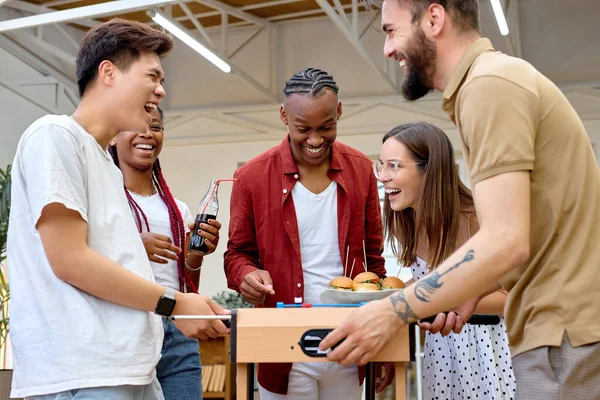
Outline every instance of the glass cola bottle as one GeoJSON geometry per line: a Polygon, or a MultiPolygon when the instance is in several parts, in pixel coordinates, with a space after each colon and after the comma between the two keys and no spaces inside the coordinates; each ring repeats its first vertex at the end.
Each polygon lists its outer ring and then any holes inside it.
{"type": "Polygon", "coordinates": [[[198,232],[202,223],[207,224],[209,219],[215,220],[218,213],[218,182],[211,180],[209,189],[200,202],[195,220],[194,226],[188,248],[191,251],[198,251],[206,254],[209,250],[205,242],[205,238],[199,235],[198,232]]]}

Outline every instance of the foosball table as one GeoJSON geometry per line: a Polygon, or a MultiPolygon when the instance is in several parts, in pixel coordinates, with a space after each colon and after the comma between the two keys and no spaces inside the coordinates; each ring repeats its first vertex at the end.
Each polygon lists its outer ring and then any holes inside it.
{"type": "MultiPolygon", "coordinates": [[[[222,319],[231,329],[230,352],[231,362],[235,364],[237,373],[236,384],[237,400],[252,400],[254,395],[254,363],[329,362],[325,353],[319,350],[320,341],[331,331],[342,323],[360,304],[321,304],[317,305],[305,304],[285,304],[279,303],[276,308],[252,308],[231,310],[231,315],[223,316],[173,316],[172,319],[222,319]]],[[[406,400],[405,362],[415,361],[415,341],[413,325],[399,329],[396,336],[385,345],[366,366],[365,391],[367,400],[375,400],[375,362],[393,362],[395,366],[395,384],[396,400],[406,400]]],[[[490,325],[499,323],[499,316],[474,315],[468,323],[490,325]]]]}

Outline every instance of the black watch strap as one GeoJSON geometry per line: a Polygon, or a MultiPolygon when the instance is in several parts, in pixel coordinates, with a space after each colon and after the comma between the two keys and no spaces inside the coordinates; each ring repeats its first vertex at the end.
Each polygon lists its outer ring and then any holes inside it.
{"type": "Polygon", "coordinates": [[[175,290],[166,286],[165,293],[159,299],[157,304],[155,308],[155,313],[160,316],[167,317],[171,316],[175,307],[176,302],[175,297],[175,290]]]}

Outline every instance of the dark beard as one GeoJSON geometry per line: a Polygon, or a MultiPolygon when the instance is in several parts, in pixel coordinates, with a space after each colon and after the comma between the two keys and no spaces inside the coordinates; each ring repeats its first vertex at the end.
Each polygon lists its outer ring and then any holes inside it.
{"type": "Polygon", "coordinates": [[[435,69],[436,51],[435,44],[426,37],[422,29],[418,28],[414,37],[414,45],[405,52],[406,56],[405,60],[408,70],[408,74],[404,78],[402,82],[401,92],[405,99],[409,101],[415,101],[425,96],[434,89],[433,80],[435,69]]]}

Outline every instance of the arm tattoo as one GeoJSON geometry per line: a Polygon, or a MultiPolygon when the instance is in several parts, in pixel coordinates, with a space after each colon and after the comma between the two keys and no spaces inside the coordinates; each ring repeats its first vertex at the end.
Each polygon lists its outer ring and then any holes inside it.
{"type": "Polygon", "coordinates": [[[389,297],[395,312],[406,325],[407,325],[420,319],[411,308],[407,302],[402,289],[396,294],[389,297]]]}
{"type": "Polygon", "coordinates": [[[428,277],[420,280],[415,286],[414,291],[415,295],[420,301],[425,302],[429,302],[431,297],[437,290],[443,286],[443,283],[439,281],[441,277],[447,274],[451,271],[457,268],[461,265],[474,259],[474,250],[472,249],[467,252],[463,260],[457,263],[441,274],[435,271],[428,277]]]}

